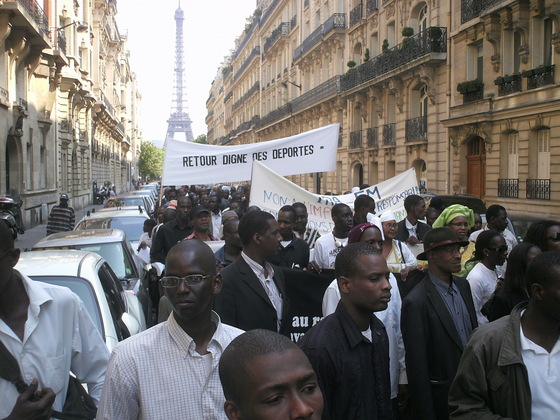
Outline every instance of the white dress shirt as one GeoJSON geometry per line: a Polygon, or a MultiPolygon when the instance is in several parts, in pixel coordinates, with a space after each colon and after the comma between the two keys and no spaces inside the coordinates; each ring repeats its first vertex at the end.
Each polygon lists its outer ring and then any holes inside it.
{"type": "Polygon", "coordinates": [[[531,395],[531,419],[536,420],[542,420],[557,419],[560,412],[560,340],[558,340],[550,353],[524,336],[522,325],[520,325],[520,332],[521,350],[522,358],[527,370],[531,395]]]}
{"type": "MultiPolygon", "coordinates": [[[[392,273],[388,278],[391,285],[391,299],[386,309],[382,311],[375,312],[375,316],[385,324],[389,345],[389,351],[391,390],[391,398],[396,398],[398,393],[398,385],[407,383],[406,369],[405,364],[405,352],[400,325],[400,319],[402,302],[396,279],[392,273]]],[[[340,299],[340,293],[336,278],[328,287],[325,292],[322,303],[323,317],[334,313],[340,299]]]]}
{"type": "Polygon", "coordinates": [[[212,321],[216,326],[216,330],[207,347],[209,355],[201,355],[196,352],[196,343],[177,323],[172,312],[167,321],[157,325],[120,343],[114,348],[109,364],[97,417],[102,420],[146,419],[154,420],[209,419],[227,419],[223,407],[225,400],[218,372],[219,359],[229,343],[244,331],[221,323],[218,315],[212,311],[212,321]]]}
{"type": "MultiPolygon", "coordinates": [[[[29,385],[34,378],[38,378],[38,388],[51,387],[57,396],[52,409],[61,411],[65,401],[70,371],[82,382],[87,384],[90,395],[98,402],[100,397],[109,356],[109,352],[103,339],[91,320],[81,300],[67,288],[34,281],[18,272],[21,277],[29,299],[28,315],[25,323],[23,342],[4,321],[0,319],[0,339],[18,362],[23,380],[29,385]]],[[[12,383],[0,378],[0,418],[8,417],[19,395],[16,388],[12,383]]]]}
{"type": "Polygon", "coordinates": [[[280,331],[283,312],[283,301],[279,290],[273,278],[274,276],[274,270],[271,264],[266,261],[264,267],[257,262],[253,260],[246,254],[242,250],[241,255],[259,280],[277,313],[277,331],[280,331]],[[266,274],[264,273],[266,268],[266,274]]]}
{"type": "Polygon", "coordinates": [[[212,223],[212,234],[215,238],[219,240],[221,236],[220,232],[222,224],[222,213],[220,210],[217,214],[210,212],[212,223]]]}

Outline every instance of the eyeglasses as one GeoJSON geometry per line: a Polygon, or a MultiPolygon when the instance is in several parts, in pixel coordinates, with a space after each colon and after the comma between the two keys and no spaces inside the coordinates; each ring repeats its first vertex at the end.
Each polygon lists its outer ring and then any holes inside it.
{"type": "Polygon", "coordinates": [[[553,241],[554,242],[560,242],[560,232],[556,232],[554,236],[546,238],[553,241]]]}
{"type": "Polygon", "coordinates": [[[165,276],[160,280],[163,287],[168,288],[177,288],[182,280],[186,286],[191,287],[196,286],[202,283],[207,278],[211,277],[211,275],[206,275],[206,276],[199,274],[194,274],[183,277],[169,276],[165,276]]]}
{"type": "Polygon", "coordinates": [[[448,224],[454,226],[459,227],[468,227],[468,222],[456,222],[454,223],[450,223],[448,224]]]}
{"type": "Polygon", "coordinates": [[[504,245],[497,248],[487,248],[487,249],[500,253],[506,253],[508,249],[509,248],[505,245],[504,245]]]}

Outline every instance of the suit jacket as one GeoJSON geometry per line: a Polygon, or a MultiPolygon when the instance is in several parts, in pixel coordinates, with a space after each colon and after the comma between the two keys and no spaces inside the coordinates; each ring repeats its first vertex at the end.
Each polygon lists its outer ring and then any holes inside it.
{"type": "MultiPolygon", "coordinates": [[[[261,283],[243,257],[240,256],[232,263],[220,271],[223,279],[223,285],[220,293],[215,296],[214,309],[220,316],[223,323],[239,328],[246,331],[256,329],[265,329],[277,332],[277,313],[261,283]]],[[[284,274],[280,268],[274,266],[274,281],[279,291],[283,301],[282,320],[280,333],[285,334],[288,324],[289,305],[286,293],[284,274]]]]}
{"type": "MultiPolygon", "coordinates": [[[[449,419],[448,400],[449,389],[457,371],[461,356],[464,349],[452,318],[443,299],[427,274],[421,282],[407,295],[402,304],[401,328],[405,347],[407,373],[410,391],[412,409],[417,419],[430,420],[445,420],[449,419]]],[[[465,302],[473,329],[477,327],[476,315],[469,284],[465,279],[453,275],[453,281],[465,302]]]]}
{"type": "MultiPolygon", "coordinates": [[[[397,223],[398,227],[398,231],[395,239],[404,242],[409,238],[409,233],[406,227],[406,218],[397,223]]],[[[422,242],[424,235],[432,228],[428,224],[418,221],[417,224],[417,238],[422,242]]]]}

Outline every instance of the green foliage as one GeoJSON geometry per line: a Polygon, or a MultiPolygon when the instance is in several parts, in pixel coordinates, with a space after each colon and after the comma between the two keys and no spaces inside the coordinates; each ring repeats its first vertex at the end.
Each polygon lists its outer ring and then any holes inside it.
{"type": "Polygon", "coordinates": [[[389,48],[389,43],[387,39],[384,39],[382,45],[382,52],[384,53],[388,52],[389,48]]]}
{"type": "Polygon", "coordinates": [[[403,37],[409,37],[413,35],[414,33],[414,29],[411,27],[403,27],[401,33],[403,37]]]}
{"type": "Polygon", "coordinates": [[[207,135],[205,134],[200,134],[200,135],[196,137],[193,141],[193,143],[206,144],[208,144],[207,137],[207,135]]]}
{"type": "Polygon", "coordinates": [[[156,179],[161,176],[163,167],[164,153],[163,149],[158,148],[151,142],[147,141],[143,141],[141,145],[141,150],[138,162],[139,173],[141,177],[146,178],[156,179]]]}
{"type": "Polygon", "coordinates": [[[484,83],[479,79],[475,79],[473,80],[461,82],[457,84],[457,91],[463,95],[470,92],[475,92],[480,91],[484,88],[484,83]]]}
{"type": "Polygon", "coordinates": [[[369,48],[366,48],[364,58],[364,62],[368,62],[370,59],[370,52],[369,48]]]}
{"type": "Polygon", "coordinates": [[[355,67],[356,66],[356,62],[352,60],[350,60],[347,62],[347,66],[351,69],[355,67]]]}

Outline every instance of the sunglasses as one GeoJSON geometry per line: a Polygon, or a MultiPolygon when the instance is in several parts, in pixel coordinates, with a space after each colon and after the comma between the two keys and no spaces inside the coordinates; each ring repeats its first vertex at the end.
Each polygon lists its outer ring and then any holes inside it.
{"type": "Polygon", "coordinates": [[[505,245],[497,248],[487,248],[487,249],[498,252],[499,253],[506,253],[508,249],[509,248],[505,245]]]}
{"type": "Polygon", "coordinates": [[[166,288],[177,288],[182,281],[189,287],[197,286],[201,284],[207,278],[211,277],[211,275],[206,275],[206,276],[199,274],[194,274],[183,277],[169,276],[165,276],[160,280],[163,287],[166,288]]]}
{"type": "Polygon", "coordinates": [[[554,242],[560,242],[560,232],[556,232],[554,236],[546,238],[553,241],[554,242]]]}

